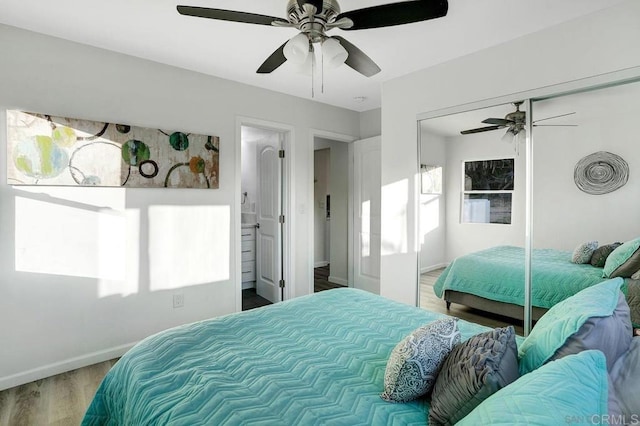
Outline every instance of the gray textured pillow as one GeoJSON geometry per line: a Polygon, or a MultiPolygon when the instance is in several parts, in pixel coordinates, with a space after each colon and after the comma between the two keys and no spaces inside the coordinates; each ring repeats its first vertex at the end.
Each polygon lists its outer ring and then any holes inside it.
{"type": "Polygon", "coordinates": [[[469,413],[485,399],[500,389],[518,379],[519,375],[517,351],[514,328],[509,326],[476,335],[454,348],[445,361],[434,385],[429,412],[429,425],[454,425],[469,413]]]}
{"type": "Polygon", "coordinates": [[[571,262],[578,264],[585,264],[589,263],[595,250],[598,248],[598,241],[591,241],[578,245],[574,250],[572,256],[571,262]]]}
{"type": "MultiPolygon", "coordinates": [[[[640,380],[637,379],[640,377],[640,337],[634,337],[631,343],[629,350],[618,359],[610,373],[610,376],[616,401],[622,414],[629,420],[634,417],[640,420],[640,380]]],[[[611,396],[609,400],[611,406],[611,396]]]]}
{"type": "Polygon", "coordinates": [[[640,328],[640,280],[628,280],[627,285],[627,302],[630,308],[630,313],[632,325],[637,328],[640,328]]]}
{"type": "Polygon", "coordinates": [[[618,242],[610,244],[601,246],[596,249],[593,254],[590,261],[591,265],[597,267],[604,267],[607,258],[615,249],[623,243],[618,242]]]}
{"type": "Polygon", "coordinates": [[[429,392],[432,388],[441,365],[454,346],[460,342],[460,333],[458,329],[458,318],[451,317],[438,320],[421,327],[413,331],[394,347],[387,364],[384,379],[384,392],[380,395],[383,400],[393,402],[405,402],[413,400],[429,392]]]}
{"type": "Polygon", "coordinates": [[[578,331],[567,338],[564,343],[547,362],[559,359],[565,356],[578,353],[585,350],[596,349],[601,351],[605,354],[607,362],[607,368],[610,372],[618,358],[628,350],[633,334],[630,316],[630,309],[622,292],[619,292],[618,302],[616,307],[611,315],[606,317],[591,317],[585,321],[578,331]]]}
{"type": "Polygon", "coordinates": [[[636,280],[640,280],[640,270],[638,270],[638,271],[634,273],[631,277],[631,279],[636,280]]]}

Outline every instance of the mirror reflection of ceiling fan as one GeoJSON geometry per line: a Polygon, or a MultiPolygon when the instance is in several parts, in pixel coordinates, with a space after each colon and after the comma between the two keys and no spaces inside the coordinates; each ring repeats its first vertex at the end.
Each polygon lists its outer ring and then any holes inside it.
{"type": "MultiPolygon", "coordinates": [[[[517,142],[524,141],[526,134],[526,112],[519,109],[523,101],[513,103],[517,110],[510,113],[503,118],[487,118],[481,122],[490,125],[488,126],[461,131],[460,133],[464,135],[490,131],[507,128],[507,131],[502,138],[503,141],[510,142],[517,142]]],[[[576,127],[578,125],[568,124],[536,124],[542,121],[550,120],[575,114],[575,112],[567,113],[540,119],[533,122],[533,127],[542,126],[576,127]]]]}
{"type": "Polygon", "coordinates": [[[245,12],[177,5],[178,12],[183,15],[236,22],[281,27],[289,27],[298,29],[300,33],[283,44],[270,55],[258,69],[256,73],[270,73],[288,60],[301,65],[314,58],[314,44],[322,44],[323,64],[331,67],[344,63],[366,77],[370,77],[381,71],[378,65],[362,51],[342,37],[325,35],[328,31],[334,28],[345,30],[359,30],[399,25],[429,20],[446,16],[448,9],[448,0],[414,0],[380,5],[342,13],[337,0],[288,0],[286,19],[245,12]]]}

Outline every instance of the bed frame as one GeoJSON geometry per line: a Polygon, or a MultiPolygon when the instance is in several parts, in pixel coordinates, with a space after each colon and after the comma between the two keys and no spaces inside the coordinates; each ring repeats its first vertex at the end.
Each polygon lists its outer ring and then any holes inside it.
{"type": "MultiPolygon", "coordinates": [[[[451,303],[455,303],[467,306],[471,308],[480,310],[520,320],[523,320],[524,311],[522,306],[509,303],[499,302],[470,294],[451,290],[445,290],[444,294],[447,310],[449,310],[451,303]]],[[[627,289],[627,301],[630,307],[631,320],[635,327],[640,326],[640,280],[626,279],[627,289]]],[[[537,321],[548,309],[533,306],[532,309],[532,320],[537,321]]]]}
{"type": "MultiPolygon", "coordinates": [[[[476,309],[500,315],[519,320],[523,320],[524,312],[523,307],[515,304],[500,302],[492,300],[466,293],[450,290],[444,290],[444,298],[448,311],[452,303],[456,303],[476,309]]],[[[532,320],[537,321],[547,310],[546,308],[532,307],[532,320]]]]}

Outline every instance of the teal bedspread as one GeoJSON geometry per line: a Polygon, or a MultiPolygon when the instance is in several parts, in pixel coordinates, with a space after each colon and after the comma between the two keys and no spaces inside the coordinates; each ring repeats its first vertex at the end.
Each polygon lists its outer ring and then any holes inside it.
{"type": "MultiPolygon", "coordinates": [[[[143,340],[122,357],[105,377],[85,415],[82,425],[240,425],[251,424],[274,425],[427,425],[428,406],[425,400],[402,404],[386,403],[378,396],[383,388],[384,372],[388,356],[396,344],[411,330],[444,316],[398,303],[355,289],[336,289],[258,309],[199,322],[167,330],[143,340]]],[[[464,339],[489,329],[482,326],[460,320],[459,325],[464,339]]]]}
{"type": "MultiPolygon", "coordinates": [[[[434,285],[434,291],[438,297],[442,297],[444,290],[453,290],[470,294],[501,302],[524,305],[524,248],[508,246],[498,246],[462,256],[454,260],[443,272],[434,285]]],[[[532,253],[532,284],[531,297],[533,306],[548,308],[585,288],[603,281],[601,269],[588,264],[575,264],[570,262],[572,253],[550,249],[534,249],[532,253]]]]}

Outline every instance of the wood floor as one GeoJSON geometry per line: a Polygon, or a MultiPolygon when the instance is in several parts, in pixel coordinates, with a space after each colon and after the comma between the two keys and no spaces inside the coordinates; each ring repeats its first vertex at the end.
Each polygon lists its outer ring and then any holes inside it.
{"type": "Polygon", "coordinates": [[[0,392],[0,426],[42,426],[53,425],[58,426],[79,425],[87,408],[104,376],[117,360],[111,360],[30,383],[0,392]]]}
{"type": "MultiPolygon", "coordinates": [[[[329,282],[328,278],[330,274],[330,268],[328,264],[327,266],[314,268],[314,292],[318,292],[336,288],[340,288],[345,286],[329,282]]],[[[247,289],[242,291],[242,310],[244,311],[271,304],[268,300],[258,295],[257,294],[255,288],[253,289],[247,289]]]]}
{"type": "MultiPolygon", "coordinates": [[[[106,373],[118,360],[111,360],[27,384],[0,392],[0,426],[63,426],[79,424],[99,384],[106,373]]],[[[453,304],[450,310],[446,309],[445,302],[437,298],[433,292],[433,284],[443,270],[438,270],[421,275],[420,306],[429,310],[448,314],[470,321],[493,327],[505,326],[512,323],[512,320],[453,304]]],[[[314,285],[316,292],[342,286],[328,282],[329,267],[315,268],[314,285]]],[[[255,299],[246,303],[247,308],[257,307],[262,301],[255,299]]],[[[522,334],[522,324],[515,324],[517,333],[522,334]]],[[[255,290],[252,294],[246,293],[248,300],[255,295],[255,290]]],[[[243,291],[243,309],[245,305],[245,295],[243,291]]]]}

